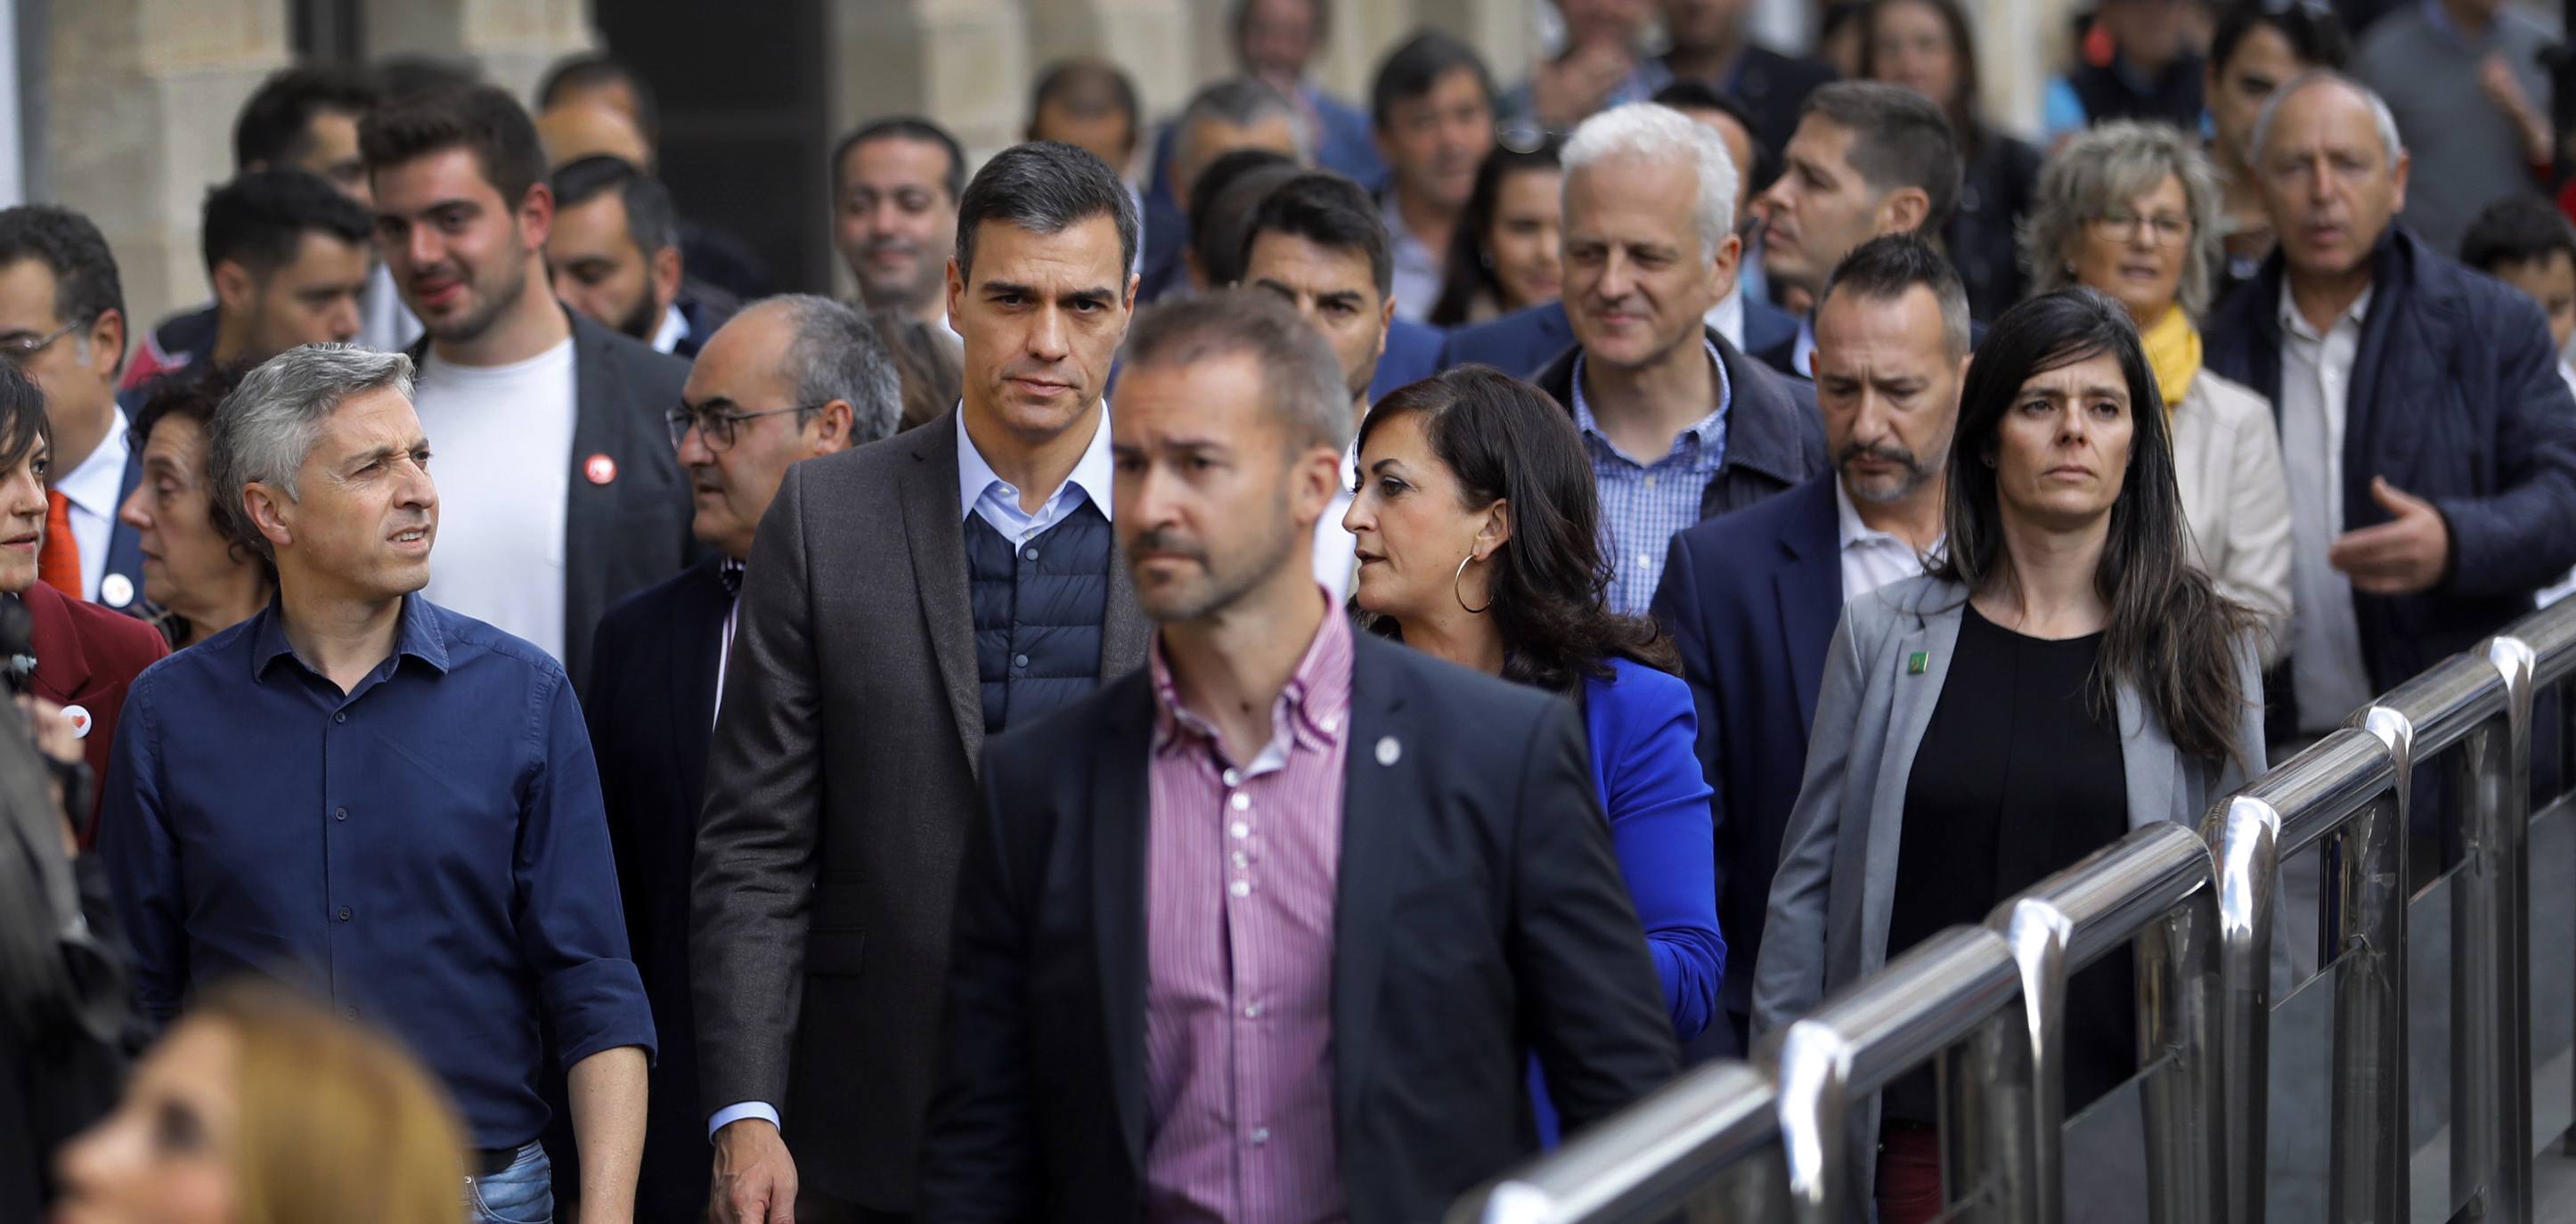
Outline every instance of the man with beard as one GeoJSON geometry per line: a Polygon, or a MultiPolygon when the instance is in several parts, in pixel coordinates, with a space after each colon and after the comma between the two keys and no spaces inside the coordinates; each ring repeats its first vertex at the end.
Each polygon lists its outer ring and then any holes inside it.
{"type": "Polygon", "coordinates": [[[869,311],[893,310],[932,325],[951,338],[959,335],[950,322],[945,290],[946,265],[957,238],[956,212],[967,174],[963,151],[954,137],[933,123],[914,116],[871,121],[844,138],[832,157],[834,244],[856,280],[861,301],[869,311]]]}
{"type": "Polygon", "coordinates": [[[1393,173],[1382,196],[1382,217],[1392,241],[1397,317],[1421,323],[1437,299],[1455,229],[1473,189],[1478,169],[1495,144],[1496,116],[1493,85],[1487,67],[1472,48],[1448,35],[1426,30],[1392,52],[1379,69],[1372,88],[1373,121],[1379,148],[1393,173]]]}
{"type": "Polygon", "coordinates": [[[692,358],[735,307],[731,296],[688,275],[672,201],[665,185],[620,158],[605,155],[580,158],[556,169],[551,180],[557,213],[544,250],[556,293],[570,308],[664,353],[692,358]]]}
{"type": "Polygon", "coordinates": [[[368,115],[359,136],[373,191],[380,251],[427,334],[411,354],[420,367],[416,410],[439,442],[445,507],[440,562],[427,588],[430,599],[526,639],[562,662],[578,684],[587,678],[592,630],[607,606],[678,571],[698,556],[683,479],[659,418],[679,397],[688,366],[568,310],[546,290],[541,257],[556,214],[534,125],[508,93],[478,86],[438,90],[390,104],[368,115]]]}
{"type": "MultiPolygon", "coordinates": [[[[1799,784],[1825,656],[1842,605],[1886,584],[1919,573],[1942,539],[1943,474],[1969,354],[1969,314],[1963,283],[1948,261],[1916,235],[1891,235],[1863,243],[1832,272],[1817,319],[1816,394],[1835,466],[1817,478],[1738,513],[1699,524],[1674,536],[1653,610],[1674,637],[1697,703],[1701,765],[1714,792],[1720,926],[1741,947],[1760,947],[1772,872],[1799,784]]],[[[1720,990],[1728,1023],[1712,1025],[1689,1052],[1696,1057],[1743,1056],[1748,1029],[1754,956],[1736,957],[1720,990]]]]}

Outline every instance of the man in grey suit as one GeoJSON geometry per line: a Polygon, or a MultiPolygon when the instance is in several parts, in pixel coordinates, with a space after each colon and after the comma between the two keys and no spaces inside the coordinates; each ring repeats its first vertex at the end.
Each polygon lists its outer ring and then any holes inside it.
{"type": "Polygon", "coordinates": [[[947,288],[950,316],[964,340],[965,394],[957,411],[884,442],[789,469],[751,553],[711,754],[692,893],[691,961],[703,1094],[715,1143],[713,1213],[720,1224],[902,1219],[914,1209],[916,1153],[940,1055],[951,913],[966,832],[981,799],[974,770],[987,736],[1030,722],[1142,663],[1148,633],[1109,529],[1111,467],[1101,389],[1133,308],[1137,220],[1130,195],[1106,164],[1069,144],[1021,144],[992,158],[964,192],[947,288]]]}

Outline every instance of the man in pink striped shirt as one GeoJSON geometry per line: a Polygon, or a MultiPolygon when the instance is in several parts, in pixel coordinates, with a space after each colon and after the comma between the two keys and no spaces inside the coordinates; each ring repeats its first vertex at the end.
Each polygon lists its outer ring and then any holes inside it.
{"type": "Polygon", "coordinates": [[[1311,577],[1312,528],[1336,494],[1351,421],[1338,363],[1324,339],[1278,301],[1234,291],[1150,311],[1131,330],[1112,416],[1116,526],[1141,609],[1159,625],[1147,669],[991,744],[986,759],[987,812],[971,834],[956,912],[949,1075],[932,1111],[920,1203],[923,1219],[1386,1224],[1437,1217],[1452,1198],[1534,1148],[1525,1072],[1534,1052],[1570,1128],[1630,1103],[1674,1073],[1675,1056],[1656,975],[1612,857],[1571,705],[1353,632],[1311,577]]]}

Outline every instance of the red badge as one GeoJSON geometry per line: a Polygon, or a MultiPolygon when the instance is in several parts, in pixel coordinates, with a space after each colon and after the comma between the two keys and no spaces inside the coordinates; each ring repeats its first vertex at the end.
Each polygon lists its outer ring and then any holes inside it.
{"type": "Polygon", "coordinates": [[[617,473],[617,465],[613,458],[603,452],[591,456],[584,462],[584,476],[595,485],[607,485],[615,480],[617,473]]]}

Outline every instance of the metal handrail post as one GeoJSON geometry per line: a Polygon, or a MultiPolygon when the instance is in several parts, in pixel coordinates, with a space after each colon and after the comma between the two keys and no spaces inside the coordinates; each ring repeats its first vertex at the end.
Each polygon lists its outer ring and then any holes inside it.
{"type": "Polygon", "coordinates": [[[2281,815],[2267,800],[2240,794],[2220,802],[2205,822],[2204,833],[2218,864],[2217,913],[2220,972],[2218,1019],[2218,1061],[2222,1068],[2220,1107],[2223,1138],[2233,1156],[2226,1162],[2223,1219],[2231,1224],[2260,1224],[2264,1214],[2268,1093],[2268,1048],[2273,925],[2281,815]]]}
{"type": "Polygon", "coordinates": [[[2453,1024],[2454,1110],[2453,1184],[2475,1187],[2463,1218],[2522,1222],[2531,1200],[2527,863],[2530,727],[2535,656],[2527,644],[2507,635],[2489,640],[2482,654],[2504,683],[2504,710],[2476,726],[2463,741],[2458,769],[2464,866],[2454,888],[2453,1024]]]}
{"type": "Polygon", "coordinates": [[[2410,1211],[2406,987],[2407,834],[2415,737],[2413,720],[2402,710],[2376,704],[2355,715],[2350,724],[2376,736],[2387,749],[2393,768],[2393,787],[2330,836],[2334,874],[2328,879],[2321,925],[2322,964],[2337,963],[2331,1073],[2329,1219],[2400,1224],[2410,1211]]]}
{"type": "Polygon", "coordinates": [[[2228,1150],[2221,1104],[2227,1068],[2222,1060],[2220,984],[2222,979],[2215,866],[2210,881],[2180,906],[2141,933],[2137,947],[2142,1056],[2151,1060],[2161,1054],[2171,1059],[2163,1073],[2150,1076],[2144,1086],[2142,1106],[2148,1165],[2149,1216],[2157,1224],[2199,1224],[2227,1219],[2227,1171],[2236,1158],[2228,1150]]]}

